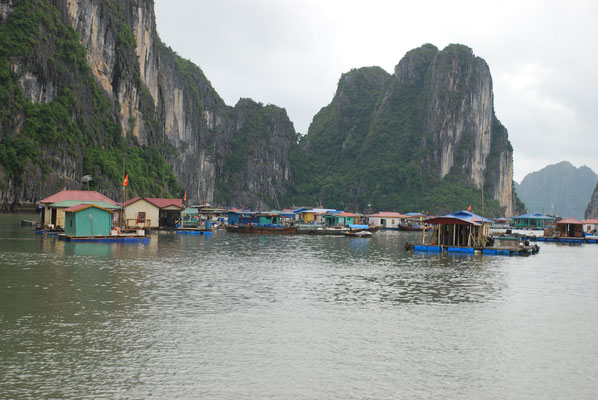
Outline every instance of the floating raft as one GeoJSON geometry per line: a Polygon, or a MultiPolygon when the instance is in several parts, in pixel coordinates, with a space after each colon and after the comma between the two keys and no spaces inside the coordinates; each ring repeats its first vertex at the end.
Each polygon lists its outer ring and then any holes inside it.
{"type": "Polygon", "coordinates": [[[547,237],[537,236],[539,237],[531,236],[522,236],[522,240],[534,241],[543,242],[568,243],[578,244],[589,243],[598,243],[598,237],[593,236],[583,237],[547,237]]]}
{"type": "Polygon", "coordinates": [[[112,243],[139,243],[148,244],[150,241],[150,235],[120,235],[98,236],[78,237],[61,234],[57,237],[61,240],[73,242],[89,242],[112,243]]]}
{"type": "MultiPolygon", "coordinates": [[[[418,252],[438,253],[445,252],[452,253],[469,254],[473,255],[477,252],[483,255],[508,255],[527,256],[532,254],[536,254],[539,250],[539,246],[528,246],[520,248],[498,247],[482,247],[478,248],[470,247],[445,246],[431,245],[417,245],[413,245],[413,251],[418,252]]],[[[410,247],[408,243],[405,248],[410,247]]]]}
{"type": "Polygon", "coordinates": [[[214,231],[206,229],[190,228],[180,228],[182,229],[177,229],[176,232],[177,234],[192,235],[212,235],[214,231]]]}

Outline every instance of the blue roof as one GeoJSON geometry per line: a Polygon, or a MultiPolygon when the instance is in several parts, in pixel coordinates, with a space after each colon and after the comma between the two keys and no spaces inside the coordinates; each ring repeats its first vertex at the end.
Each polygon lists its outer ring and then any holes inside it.
{"type": "Polygon", "coordinates": [[[368,229],[369,227],[368,225],[360,224],[351,224],[348,226],[352,229],[368,229]]]}
{"type": "Polygon", "coordinates": [[[552,217],[546,216],[542,214],[537,213],[533,214],[528,214],[530,213],[526,214],[525,214],[514,217],[511,219],[555,219],[552,217]]]}
{"type": "Polygon", "coordinates": [[[275,211],[273,212],[275,213],[282,217],[287,218],[294,218],[296,216],[295,214],[291,212],[275,211]]]}
{"type": "Polygon", "coordinates": [[[448,219],[457,220],[472,224],[478,226],[480,226],[484,222],[490,223],[494,222],[471,212],[462,210],[443,216],[430,218],[423,222],[436,223],[447,223],[442,221],[448,219]]]}

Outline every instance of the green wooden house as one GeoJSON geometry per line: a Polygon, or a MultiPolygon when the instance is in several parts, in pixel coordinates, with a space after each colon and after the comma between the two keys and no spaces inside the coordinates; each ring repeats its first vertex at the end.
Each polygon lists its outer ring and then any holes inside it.
{"type": "Polygon", "coordinates": [[[353,224],[357,224],[362,222],[362,215],[358,214],[351,213],[345,212],[341,212],[339,213],[328,213],[323,216],[324,221],[326,226],[348,226],[353,224]]]}
{"type": "Polygon", "coordinates": [[[537,214],[526,214],[517,216],[512,218],[514,228],[542,229],[550,227],[554,227],[555,219],[551,217],[536,213],[537,214]]]}
{"type": "Polygon", "coordinates": [[[93,204],[81,204],[64,209],[65,215],[65,236],[78,237],[109,236],[111,231],[112,222],[111,215],[111,211],[93,204]]]}

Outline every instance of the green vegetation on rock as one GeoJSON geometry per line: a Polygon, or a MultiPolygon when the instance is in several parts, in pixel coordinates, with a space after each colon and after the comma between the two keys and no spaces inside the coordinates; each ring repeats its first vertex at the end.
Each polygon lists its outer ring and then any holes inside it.
{"type": "MultiPolygon", "coordinates": [[[[161,154],[169,151],[167,145],[138,147],[135,141],[124,137],[114,101],[98,86],[86,60],[87,51],[79,42],[79,34],[70,26],[63,23],[56,7],[48,0],[22,0],[16,4],[10,15],[0,26],[0,147],[0,164],[5,172],[5,178],[17,186],[23,184],[23,175],[31,165],[37,166],[43,180],[68,157],[76,164],[82,164],[81,175],[93,174],[92,187],[114,191],[122,182],[122,153],[127,155],[127,167],[134,193],[147,196],[178,196],[183,193],[170,166],[161,154]],[[30,76],[39,84],[57,82],[47,99],[34,102],[26,96],[19,83],[26,76],[30,76]]],[[[109,1],[117,22],[117,49],[122,60],[135,56],[136,42],[130,27],[123,21],[119,7],[109,1]]],[[[139,68],[133,57],[128,68],[139,68]]],[[[149,94],[145,93],[145,103],[149,101],[149,94]]],[[[143,104],[144,91],[140,89],[143,104]]]]}

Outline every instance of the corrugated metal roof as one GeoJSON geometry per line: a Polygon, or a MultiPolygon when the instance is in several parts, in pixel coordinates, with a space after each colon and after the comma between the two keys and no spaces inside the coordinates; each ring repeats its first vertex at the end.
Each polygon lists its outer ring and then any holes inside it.
{"type": "Polygon", "coordinates": [[[108,209],[98,206],[94,204],[77,204],[79,205],[72,206],[65,209],[64,212],[75,212],[83,210],[89,208],[94,207],[111,213],[112,212],[108,209]]]}
{"type": "Polygon", "coordinates": [[[347,212],[342,212],[336,215],[343,217],[352,217],[356,218],[361,216],[362,215],[358,214],[347,212]]]}
{"type": "Polygon", "coordinates": [[[306,213],[310,213],[321,214],[338,212],[340,212],[334,209],[330,209],[316,208],[314,209],[307,210],[302,212],[306,213]]]}
{"type": "Polygon", "coordinates": [[[142,199],[152,204],[161,209],[171,206],[175,206],[184,209],[182,199],[155,198],[140,197],[136,197],[127,201],[123,206],[127,206],[136,202],[142,199]]]}
{"type": "Polygon", "coordinates": [[[558,223],[556,224],[563,224],[576,225],[580,225],[584,223],[574,218],[566,218],[556,222],[558,223]]]}
{"type": "Polygon", "coordinates": [[[404,218],[407,216],[397,212],[378,212],[378,213],[370,215],[367,215],[367,217],[388,218],[404,218]]]}
{"type": "Polygon", "coordinates": [[[116,202],[109,198],[103,195],[96,191],[72,190],[64,190],[44,199],[39,202],[41,204],[51,204],[62,201],[67,200],[90,201],[103,201],[114,204],[118,204],[116,202]]]}
{"type": "Polygon", "coordinates": [[[66,208],[71,207],[77,205],[95,205],[107,209],[121,209],[122,207],[118,205],[111,203],[103,201],[90,201],[68,200],[64,200],[59,202],[53,203],[49,206],[52,208],[66,208]]]}
{"type": "Polygon", "coordinates": [[[462,210],[445,216],[435,217],[424,220],[424,222],[433,224],[446,223],[444,224],[458,223],[462,223],[471,224],[475,226],[481,226],[484,222],[489,223],[493,221],[467,211],[462,210]]]}
{"type": "Polygon", "coordinates": [[[514,217],[511,219],[553,219],[555,218],[551,217],[541,214],[537,213],[533,214],[527,213],[529,214],[525,214],[514,217]]]}

